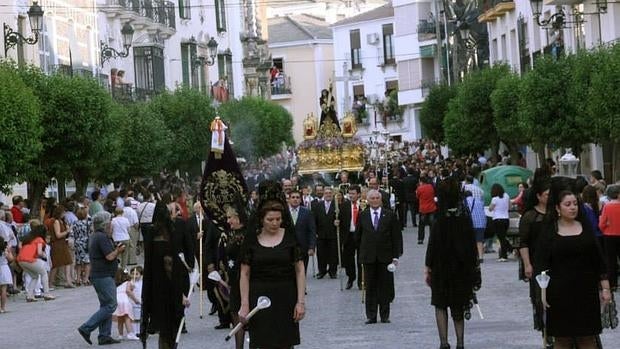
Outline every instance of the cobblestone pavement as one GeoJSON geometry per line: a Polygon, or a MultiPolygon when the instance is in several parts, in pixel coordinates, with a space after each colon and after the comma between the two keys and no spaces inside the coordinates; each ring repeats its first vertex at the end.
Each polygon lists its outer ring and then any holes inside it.
{"type": "MultiPolygon", "coordinates": [[[[307,315],[301,326],[302,344],[296,348],[307,349],[347,349],[384,348],[391,349],[410,348],[431,349],[439,347],[434,320],[434,311],[430,304],[430,291],[423,282],[423,261],[426,245],[417,245],[413,228],[407,228],[404,234],[405,252],[396,274],[396,299],[392,305],[391,324],[365,325],[364,307],[361,303],[360,292],[355,288],[341,292],[338,280],[308,278],[307,315]]],[[[474,310],[471,320],[466,322],[466,348],[485,349],[497,348],[508,349],[532,349],[541,347],[540,335],[533,330],[527,285],[517,280],[517,263],[512,259],[506,263],[498,263],[495,255],[487,254],[483,268],[483,286],[478,296],[484,317],[483,321],[474,310]]],[[[97,307],[96,295],[89,286],[73,289],[58,289],[54,294],[59,298],[51,302],[26,303],[24,294],[11,298],[7,306],[8,312],[0,315],[0,339],[2,348],[84,348],[88,347],[75,330],[97,307]]],[[[205,294],[205,318],[199,319],[198,295],[194,294],[190,308],[188,326],[189,334],[183,336],[180,348],[223,349],[235,348],[233,344],[224,342],[226,331],[212,329],[217,323],[217,317],[207,315],[209,304],[205,294]]],[[[605,348],[620,348],[620,331],[606,330],[602,336],[605,348]]],[[[138,348],[142,346],[137,342],[123,342],[114,348],[138,348]]],[[[149,342],[150,348],[156,348],[156,336],[151,336],[149,342]]],[[[450,337],[453,344],[454,335],[451,330],[450,337]]]]}

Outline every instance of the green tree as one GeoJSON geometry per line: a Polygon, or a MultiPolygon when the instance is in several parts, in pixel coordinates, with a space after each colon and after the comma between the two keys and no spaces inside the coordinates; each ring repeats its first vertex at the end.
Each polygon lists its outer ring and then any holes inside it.
{"type": "Polygon", "coordinates": [[[521,80],[516,74],[510,73],[502,78],[498,81],[495,89],[490,96],[494,119],[493,124],[497,132],[499,139],[508,147],[511,154],[511,159],[517,159],[518,146],[529,144],[529,140],[527,136],[527,128],[520,116],[518,109],[519,92],[521,80]]]}
{"type": "Polygon", "coordinates": [[[612,146],[613,168],[612,170],[614,179],[620,178],[620,101],[617,97],[617,92],[620,85],[620,45],[616,45],[606,50],[601,50],[597,52],[597,59],[601,64],[598,70],[592,73],[591,86],[588,93],[587,104],[588,115],[592,117],[592,123],[591,127],[595,130],[595,140],[599,143],[604,143],[612,146]]]}
{"type": "Polygon", "coordinates": [[[209,152],[211,139],[210,124],[215,116],[215,110],[209,97],[197,90],[183,87],[178,89],[172,93],[163,93],[149,103],[149,107],[164,123],[166,127],[171,133],[174,140],[173,151],[168,158],[169,160],[165,167],[169,170],[178,170],[192,174],[200,174],[200,163],[205,160],[209,152]]]}
{"type": "Polygon", "coordinates": [[[432,87],[423,104],[420,113],[420,123],[425,136],[437,142],[442,143],[444,142],[444,129],[443,124],[448,108],[449,101],[456,96],[456,88],[453,86],[445,84],[439,84],[432,87]]]}
{"type": "Polygon", "coordinates": [[[234,143],[233,147],[238,155],[251,159],[270,156],[280,151],[283,143],[290,145],[294,144],[292,132],[293,122],[291,114],[280,105],[261,98],[245,97],[243,99],[231,101],[221,105],[218,111],[225,123],[229,124],[231,130],[234,143]]]}
{"type": "Polygon", "coordinates": [[[172,133],[166,126],[160,114],[156,113],[145,103],[135,103],[123,107],[116,105],[114,113],[120,114],[123,119],[119,132],[119,159],[109,166],[104,178],[110,181],[122,182],[137,177],[156,176],[169,162],[174,150],[172,133]]]}
{"type": "Polygon", "coordinates": [[[2,128],[0,135],[0,191],[8,193],[12,185],[26,179],[25,175],[29,162],[37,157],[42,148],[41,140],[42,128],[40,122],[40,104],[29,87],[22,82],[14,66],[5,63],[0,66],[0,111],[0,124],[2,128]]]}
{"type": "Polygon", "coordinates": [[[544,159],[544,146],[550,144],[563,147],[571,147],[578,157],[582,145],[594,139],[593,132],[585,115],[581,115],[582,107],[577,107],[579,103],[583,103],[582,95],[586,93],[589,82],[577,81],[581,79],[589,80],[589,72],[582,65],[590,60],[590,56],[572,56],[555,59],[549,56],[539,58],[535,63],[534,69],[524,76],[520,92],[519,107],[527,129],[527,133],[540,158],[544,159]],[[573,77],[575,68],[579,77],[573,77]],[[586,91],[579,92],[579,88],[586,88],[586,91]]]}
{"type": "Polygon", "coordinates": [[[494,90],[498,80],[508,74],[509,68],[503,65],[498,65],[493,67],[477,71],[467,76],[457,88],[457,95],[448,103],[448,111],[444,120],[445,140],[449,147],[457,154],[467,154],[482,151],[488,148],[497,149],[499,141],[497,132],[493,123],[494,119],[493,110],[491,106],[490,95],[494,90]]]}

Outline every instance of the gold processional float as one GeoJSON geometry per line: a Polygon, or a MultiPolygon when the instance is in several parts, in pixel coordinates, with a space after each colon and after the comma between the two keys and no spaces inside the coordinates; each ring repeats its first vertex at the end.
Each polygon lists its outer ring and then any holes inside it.
{"type": "Polygon", "coordinates": [[[303,175],[318,172],[336,172],[344,170],[351,171],[361,171],[364,167],[364,144],[355,134],[357,130],[355,117],[352,113],[348,112],[342,122],[342,132],[338,127],[330,118],[326,118],[321,125],[312,112],[304,119],[304,141],[297,147],[298,161],[298,172],[303,175]]]}

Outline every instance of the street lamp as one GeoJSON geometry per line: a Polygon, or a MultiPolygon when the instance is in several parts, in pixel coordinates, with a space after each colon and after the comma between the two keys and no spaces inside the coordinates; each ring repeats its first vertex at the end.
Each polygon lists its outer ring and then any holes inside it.
{"type": "Polygon", "coordinates": [[[122,58],[126,58],[129,54],[129,48],[131,47],[133,39],[134,31],[133,27],[128,22],[123,25],[121,31],[122,37],[122,41],[124,50],[120,52],[104,43],[103,41],[100,42],[101,52],[101,66],[103,66],[105,62],[111,59],[122,58]]]}
{"type": "Polygon", "coordinates": [[[540,27],[556,29],[563,29],[566,23],[565,20],[566,16],[563,10],[559,5],[557,8],[557,12],[545,19],[541,19],[542,15],[543,0],[530,0],[533,15],[536,20],[536,22],[540,27]]]}
{"type": "Polygon", "coordinates": [[[38,42],[38,38],[43,26],[43,17],[44,13],[43,9],[39,6],[37,1],[33,1],[33,4],[27,12],[29,19],[33,36],[26,38],[20,33],[15,31],[6,23],[3,24],[4,30],[4,49],[5,57],[7,57],[8,50],[18,44],[21,45],[26,44],[33,45],[38,42]]]}
{"type": "Polygon", "coordinates": [[[215,60],[217,55],[217,51],[218,43],[212,36],[207,44],[209,58],[203,56],[199,56],[196,61],[197,66],[198,65],[203,65],[212,66],[215,64],[215,60]]]}

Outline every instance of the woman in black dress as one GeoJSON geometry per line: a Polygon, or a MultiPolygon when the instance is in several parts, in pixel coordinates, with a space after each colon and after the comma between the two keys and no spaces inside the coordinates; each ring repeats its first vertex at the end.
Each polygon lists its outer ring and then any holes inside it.
{"type": "Polygon", "coordinates": [[[282,228],[283,217],[286,211],[285,206],[278,200],[261,201],[257,212],[258,228],[255,234],[247,234],[241,256],[240,283],[240,295],[241,303],[239,312],[242,322],[250,310],[256,306],[258,297],[263,296],[269,297],[271,301],[271,306],[258,312],[249,322],[250,342],[250,348],[273,349],[280,349],[289,348],[300,343],[299,328],[298,322],[303,319],[305,312],[305,276],[303,258],[294,233],[291,229],[282,228]]]}
{"type": "Polygon", "coordinates": [[[435,307],[436,318],[440,341],[440,349],[449,349],[448,336],[448,317],[447,308],[450,308],[450,312],[453,319],[457,341],[457,349],[464,349],[464,319],[471,308],[475,290],[479,289],[481,282],[478,255],[474,229],[458,181],[455,177],[449,177],[438,185],[438,201],[439,211],[438,218],[432,228],[426,253],[425,279],[432,292],[431,304],[435,307]]]}
{"type": "MultiPolygon", "coordinates": [[[[219,267],[226,270],[227,281],[229,288],[229,309],[233,326],[239,322],[240,299],[239,280],[240,261],[241,247],[245,238],[246,232],[245,224],[247,223],[247,216],[245,208],[241,204],[236,207],[228,207],[226,210],[227,222],[230,229],[220,237],[219,246],[219,252],[222,258],[220,258],[219,267]]],[[[245,332],[241,330],[235,334],[236,348],[241,349],[244,347],[244,340],[245,332]]]]}
{"type": "Polygon", "coordinates": [[[555,337],[555,348],[571,348],[575,345],[581,349],[597,348],[596,337],[602,331],[600,308],[601,299],[606,303],[610,302],[611,296],[603,254],[587,221],[576,195],[572,191],[562,190],[556,195],[552,192],[547,210],[549,218],[536,253],[534,267],[537,274],[546,270],[551,278],[547,291],[547,301],[548,305],[546,326],[549,334],[555,337]]]}
{"type": "MultiPolygon", "coordinates": [[[[177,230],[172,217],[176,215],[174,199],[157,201],[153,216],[153,224],[147,229],[143,230],[145,259],[143,280],[141,338],[144,343],[148,333],[159,333],[159,349],[168,349],[173,347],[177,331],[184,314],[185,307],[189,305],[187,294],[189,287],[189,275],[187,269],[179,257],[179,253],[183,252],[185,256],[194,257],[192,238],[186,232],[177,230]]],[[[186,262],[191,269],[194,265],[194,258],[186,258],[186,262]]]]}
{"type": "Polygon", "coordinates": [[[549,181],[542,181],[533,186],[531,194],[536,198],[528,203],[529,207],[526,206],[525,211],[519,222],[520,250],[519,250],[520,256],[523,262],[523,274],[521,278],[529,282],[530,288],[530,298],[533,308],[534,329],[542,332],[543,326],[543,314],[542,303],[540,297],[540,289],[536,281],[533,273],[534,257],[538,241],[545,227],[545,216],[547,207],[550,185],[549,181]]]}

